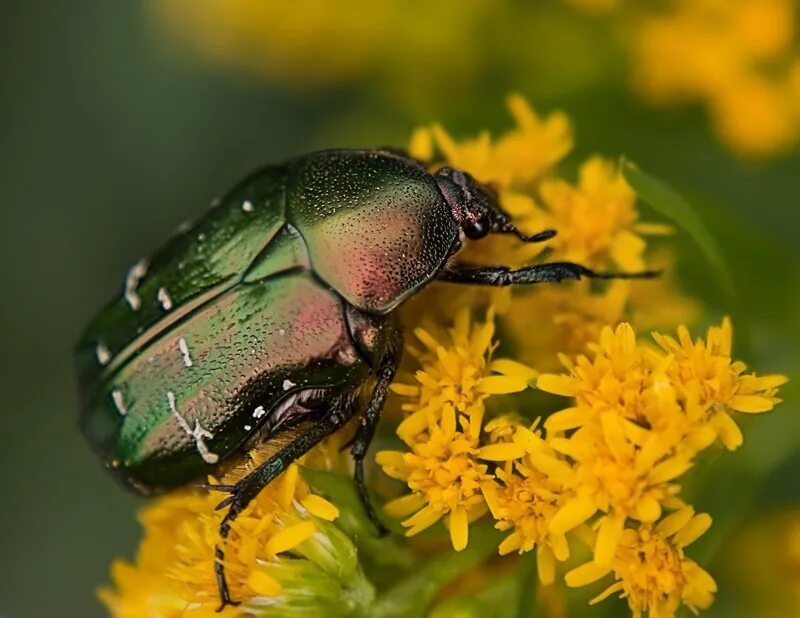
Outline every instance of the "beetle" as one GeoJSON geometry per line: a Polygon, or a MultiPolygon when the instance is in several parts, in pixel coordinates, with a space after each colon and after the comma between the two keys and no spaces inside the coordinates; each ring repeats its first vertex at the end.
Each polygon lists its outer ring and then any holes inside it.
{"type": "MultiPolygon", "coordinates": [[[[214,487],[229,494],[219,507],[228,509],[220,525],[221,541],[227,537],[232,521],[262,489],[296,459],[355,416],[361,419],[351,448],[358,491],[371,519],[379,526],[364,485],[363,464],[401,354],[402,334],[395,309],[432,281],[493,286],[558,282],[565,279],[653,277],[656,273],[603,273],[572,262],[541,263],[520,268],[464,265],[455,259],[464,244],[494,234],[509,234],[529,243],[553,238],[553,229],[526,237],[500,207],[493,192],[462,171],[447,166],[431,174],[422,162],[388,149],[346,149],[315,152],[260,169],[243,180],[201,218],[183,230],[152,256],[129,269],[121,293],[96,316],[81,338],[76,350],[82,431],[107,466],[133,488],[148,495],[204,479],[259,443],[270,447],[270,457],[236,485],[214,487]]],[[[225,581],[222,544],[217,546],[215,567],[222,605],[233,604],[225,581]]]]}

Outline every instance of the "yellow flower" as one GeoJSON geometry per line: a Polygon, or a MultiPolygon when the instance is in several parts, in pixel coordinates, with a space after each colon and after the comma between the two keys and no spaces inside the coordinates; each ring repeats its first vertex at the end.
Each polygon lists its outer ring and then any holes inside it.
{"type": "Polygon", "coordinates": [[[492,360],[494,325],[494,310],[489,308],[485,323],[472,323],[469,307],[463,307],[456,316],[452,328],[437,338],[420,326],[414,330],[415,339],[423,345],[421,350],[410,344],[408,351],[420,368],[414,374],[415,385],[399,380],[390,387],[392,391],[404,398],[402,409],[408,414],[397,429],[397,435],[409,443],[415,435],[428,430],[430,416],[438,420],[446,408],[452,407],[459,413],[464,413],[476,427],[472,434],[477,436],[483,417],[485,400],[492,395],[518,392],[525,389],[536,377],[536,372],[521,363],[507,359],[492,360]]]}
{"type": "MultiPolygon", "coordinates": [[[[212,492],[191,490],[163,496],[141,511],[140,520],[146,532],[134,564],[116,560],[112,569],[114,588],[101,589],[100,597],[114,617],[153,616],[168,618],[174,616],[213,617],[219,604],[219,595],[214,570],[214,549],[220,543],[219,526],[225,511],[215,510],[221,495],[212,492]]],[[[286,602],[301,588],[295,580],[299,568],[309,577],[324,575],[326,564],[316,547],[322,541],[328,553],[339,555],[343,544],[348,543],[340,533],[327,523],[338,517],[338,509],[322,497],[312,493],[299,475],[299,466],[293,463],[283,474],[260,493],[233,523],[228,539],[224,544],[226,573],[232,597],[243,602],[238,608],[226,607],[222,616],[244,616],[263,603],[286,602]],[[292,569],[286,568],[286,557],[294,557],[292,569]]],[[[227,483],[234,482],[263,462],[264,455],[255,450],[223,480],[227,483]]]]}
{"type": "Polygon", "coordinates": [[[685,327],[679,327],[679,340],[654,334],[664,353],[637,343],[633,328],[624,322],[614,330],[604,327],[598,344],[590,344],[591,358],[582,354],[574,361],[562,356],[569,375],[541,374],[536,383],[541,390],[574,398],[575,405],[555,413],[546,419],[547,443],[557,454],[543,452],[534,442],[530,455],[533,465],[553,481],[574,490],[575,496],[562,506],[550,522],[550,531],[564,534],[601,513],[594,552],[595,562],[604,567],[611,562],[628,520],[651,524],[659,519],[665,507],[674,509],[681,504],[676,498],[679,488],[675,481],[692,466],[695,454],[719,438],[730,449],[741,444],[741,433],[726,411],[765,412],[781,401],[775,397],[776,388],[786,380],[783,376],[743,376],[744,364],[731,360],[731,325],[726,318],[722,326],[709,329],[707,340],[692,341],[685,327]]]}
{"type": "Polygon", "coordinates": [[[489,483],[483,490],[492,515],[497,522],[495,527],[500,530],[512,532],[499,545],[499,554],[504,555],[514,551],[522,553],[536,549],[539,580],[545,585],[554,584],[556,561],[565,561],[570,555],[565,533],[555,533],[550,530],[550,522],[566,498],[563,489],[525,460],[513,463],[509,462],[495,472],[496,481],[489,483]]]}
{"type": "Polygon", "coordinates": [[[609,326],[602,329],[598,343],[589,343],[592,359],[585,355],[578,356],[574,362],[562,355],[561,360],[569,371],[569,375],[543,374],[538,377],[537,386],[542,390],[564,396],[574,397],[576,406],[553,414],[544,422],[548,430],[569,430],[582,426],[605,411],[612,410],[626,419],[638,420],[644,407],[643,397],[650,372],[643,348],[638,346],[633,328],[626,322],[612,330],[609,326]]]}
{"type": "Polygon", "coordinates": [[[745,374],[746,365],[740,361],[733,361],[731,357],[732,339],[732,328],[730,320],[725,318],[720,327],[709,327],[707,338],[693,341],[685,327],[678,328],[678,339],[654,333],[654,339],[670,356],[670,362],[665,365],[664,375],[675,387],[681,396],[694,405],[704,417],[701,422],[710,423],[725,446],[731,450],[742,444],[742,434],[728,412],[761,413],[772,410],[781,400],[775,396],[779,387],[787,381],[787,377],[780,375],[758,376],[754,374],[745,374]]]}
{"type": "Polygon", "coordinates": [[[406,87],[397,89],[398,94],[412,95],[411,78],[418,88],[420,79],[444,78],[468,80],[478,63],[476,45],[457,45],[469,39],[493,6],[485,0],[447,0],[437,3],[388,1],[367,5],[357,0],[299,0],[289,3],[254,0],[152,0],[149,5],[158,25],[176,40],[218,64],[243,68],[257,76],[282,80],[306,89],[354,80],[366,76],[384,78],[390,88],[397,80],[406,87]],[[447,67],[430,66],[421,76],[419,58],[443,57],[446,53],[448,60],[447,67]],[[459,66],[459,71],[453,72],[449,66],[459,66]]]}
{"type": "Polygon", "coordinates": [[[601,269],[611,265],[621,270],[636,271],[644,269],[643,254],[646,246],[640,235],[669,233],[669,226],[639,223],[636,207],[636,195],[623,176],[617,165],[596,155],[583,163],[579,171],[579,180],[576,187],[560,179],[545,180],[539,188],[543,207],[528,218],[528,226],[532,228],[558,230],[558,235],[548,244],[553,250],[553,259],[573,261],[601,269]]]}
{"type": "Polygon", "coordinates": [[[507,359],[492,360],[494,325],[494,312],[490,309],[485,323],[472,324],[469,307],[458,312],[452,328],[437,339],[423,328],[415,329],[414,334],[423,349],[410,348],[411,355],[421,368],[414,373],[416,384],[397,382],[390,389],[405,399],[402,408],[407,415],[395,431],[409,448],[408,452],[380,451],[375,460],[389,476],[405,481],[412,493],[389,502],[384,509],[395,518],[414,514],[403,522],[409,536],[422,531],[446,516],[454,549],[462,550],[468,542],[468,522],[487,511],[482,489],[491,478],[483,458],[494,461],[513,458],[521,454],[517,448],[509,452],[480,446],[486,399],[491,396],[523,391],[536,376],[535,372],[521,363],[507,359]]]}
{"type": "Polygon", "coordinates": [[[491,478],[487,473],[488,466],[478,460],[478,436],[473,433],[475,426],[464,416],[457,414],[454,406],[446,405],[439,421],[431,420],[428,431],[407,442],[411,452],[381,451],[376,456],[376,461],[389,476],[404,481],[413,492],[385,504],[386,513],[394,517],[411,516],[401,523],[408,528],[407,536],[412,536],[426,529],[446,515],[453,548],[459,551],[467,546],[469,521],[482,515],[486,510],[481,486],[491,478]]]}
{"type": "Polygon", "coordinates": [[[541,118],[521,95],[510,95],[507,105],[517,125],[514,129],[503,134],[494,143],[488,131],[481,132],[478,136],[472,139],[456,141],[438,124],[418,129],[414,134],[410,147],[411,155],[425,160],[429,160],[433,146],[440,151],[448,165],[467,171],[478,180],[505,189],[513,187],[525,187],[547,175],[571,150],[573,142],[571,125],[565,114],[557,111],[545,118],[541,118]]]}
{"type": "Polygon", "coordinates": [[[627,420],[658,433],[665,443],[674,444],[686,439],[685,448],[697,450],[707,447],[717,436],[729,450],[738,447],[743,439],[728,411],[755,413],[770,411],[780,400],[775,395],[779,386],[787,381],[782,375],[758,376],[754,374],[744,375],[745,364],[731,359],[732,328],[726,318],[720,327],[710,327],[706,340],[692,341],[685,326],[678,329],[679,340],[655,333],[653,337],[666,354],[661,354],[636,342],[635,333],[628,323],[614,329],[604,327],[598,345],[590,345],[593,359],[581,354],[574,362],[563,356],[562,361],[569,370],[569,375],[541,374],[537,383],[539,389],[565,396],[575,397],[576,405],[551,415],[544,423],[550,431],[563,431],[577,428],[596,420],[604,411],[612,411],[627,420]]]}
{"type": "Polygon", "coordinates": [[[637,429],[611,412],[605,412],[600,420],[600,429],[585,427],[574,433],[569,439],[555,438],[548,440],[553,449],[570,458],[572,465],[566,466],[561,460],[541,454],[534,456],[533,462],[550,476],[552,480],[575,491],[575,497],[563,506],[550,522],[550,530],[555,533],[565,533],[590,519],[598,510],[604,513],[597,522],[599,529],[594,549],[595,561],[602,565],[609,562],[618,543],[623,528],[628,518],[649,524],[659,519],[664,507],[677,505],[675,497],[679,489],[674,481],[691,467],[691,457],[673,451],[673,444],[665,443],[659,435],[637,429]]]}
{"type": "Polygon", "coordinates": [[[653,103],[679,103],[699,100],[709,107],[717,133],[736,152],[746,156],[764,157],[788,152],[800,139],[800,106],[793,93],[792,76],[793,66],[797,61],[794,0],[732,0],[728,3],[714,0],[672,1],[665,12],[634,20],[632,31],[635,88],[653,103]]]}
{"type": "Polygon", "coordinates": [[[576,568],[566,574],[566,584],[572,587],[586,586],[613,572],[616,581],[590,603],[596,603],[617,592],[626,599],[634,617],[638,618],[646,611],[651,618],[672,618],[681,604],[686,604],[693,612],[710,606],[717,588],[711,576],[696,563],[684,555],[684,549],[706,531],[712,522],[707,514],[694,514],[692,507],[685,507],[665,518],[656,525],[646,524],[622,530],[620,541],[610,565],[606,566],[590,562],[576,568]]]}
{"type": "Polygon", "coordinates": [[[557,286],[544,287],[514,296],[513,305],[503,316],[503,323],[511,340],[517,344],[519,359],[542,371],[556,370],[560,365],[559,354],[573,355],[584,351],[589,343],[597,340],[603,328],[610,324],[618,324],[623,320],[631,287],[629,281],[615,281],[601,290],[596,289],[590,281],[565,282],[557,286]],[[531,329],[531,316],[536,316],[537,326],[531,329]]]}

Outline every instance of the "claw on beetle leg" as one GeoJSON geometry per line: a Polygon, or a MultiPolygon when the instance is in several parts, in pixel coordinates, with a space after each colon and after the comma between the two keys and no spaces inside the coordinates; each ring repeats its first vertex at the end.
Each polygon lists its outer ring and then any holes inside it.
{"type": "Polygon", "coordinates": [[[215,511],[221,510],[229,506],[234,502],[237,497],[235,493],[224,499],[218,504],[215,507],[215,511]]]}

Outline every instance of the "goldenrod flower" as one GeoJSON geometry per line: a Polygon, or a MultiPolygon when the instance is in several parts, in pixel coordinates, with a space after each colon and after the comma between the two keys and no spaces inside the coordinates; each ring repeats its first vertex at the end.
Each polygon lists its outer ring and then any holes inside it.
{"type": "Polygon", "coordinates": [[[517,392],[526,389],[537,373],[521,363],[507,359],[492,360],[494,325],[494,311],[490,308],[485,322],[472,324],[469,308],[463,308],[458,313],[451,329],[440,336],[441,342],[422,327],[414,329],[414,337],[423,346],[421,350],[412,344],[407,349],[420,367],[414,374],[415,385],[399,380],[390,386],[391,390],[404,398],[402,409],[408,414],[397,429],[398,435],[409,443],[415,435],[428,430],[430,415],[437,421],[447,407],[452,407],[459,413],[464,413],[475,426],[471,431],[473,436],[478,435],[484,412],[484,401],[491,395],[517,392]]]}
{"type": "Polygon", "coordinates": [[[411,155],[429,161],[434,147],[439,150],[448,164],[468,172],[480,181],[505,189],[513,187],[527,186],[545,176],[571,151],[573,143],[571,123],[563,112],[555,112],[545,118],[541,118],[522,96],[512,94],[508,99],[508,107],[517,125],[494,141],[486,130],[473,139],[456,141],[438,124],[418,129],[413,136],[410,146],[411,155]]]}
{"type": "Polygon", "coordinates": [[[671,227],[660,225],[639,223],[635,206],[636,194],[622,175],[617,165],[600,157],[592,157],[582,164],[579,171],[579,180],[576,187],[560,179],[545,180],[539,188],[542,204],[536,224],[530,223],[541,229],[555,229],[560,232],[550,243],[557,259],[579,262],[595,268],[605,268],[610,265],[620,270],[637,271],[645,267],[643,259],[645,244],[640,235],[670,233],[671,227]]]}
{"type": "Polygon", "coordinates": [[[598,343],[589,343],[592,356],[580,355],[573,361],[563,355],[560,360],[568,370],[568,374],[541,374],[536,384],[540,389],[556,394],[575,398],[576,406],[553,414],[544,423],[549,430],[563,431],[580,427],[604,411],[611,410],[628,419],[637,420],[642,413],[644,388],[650,374],[644,349],[637,344],[633,328],[626,322],[612,330],[609,326],[602,329],[598,343]]]}
{"type": "Polygon", "coordinates": [[[619,544],[609,565],[600,565],[595,562],[590,562],[576,568],[566,574],[566,584],[573,587],[585,586],[601,579],[612,573],[617,581],[590,602],[596,603],[615,593],[626,599],[634,618],[638,618],[646,611],[651,618],[672,618],[682,603],[694,611],[706,608],[711,604],[717,589],[713,578],[696,563],[684,555],[684,549],[706,531],[711,524],[711,518],[705,514],[694,514],[692,507],[685,507],[665,518],[656,525],[643,524],[635,528],[627,528],[621,532],[619,544]]]}
{"type": "Polygon", "coordinates": [[[575,399],[575,405],[555,413],[545,420],[549,444],[558,454],[538,452],[531,455],[533,465],[562,487],[574,489],[575,497],[562,506],[550,522],[550,531],[564,534],[601,513],[594,552],[596,564],[608,567],[629,519],[648,524],[659,520],[664,509],[679,507],[677,479],[691,467],[697,452],[708,447],[718,436],[729,449],[741,444],[741,434],[725,410],[767,411],[780,401],[774,396],[778,386],[786,381],[783,376],[741,376],[745,365],[731,360],[731,327],[727,319],[720,328],[711,328],[706,341],[692,342],[684,326],[679,329],[679,341],[659,335],[653,335],[668,354],[663,355],[638,343],[632,328],[626,322],[615,329],[604,327],[598,344],[590,344],[592,358],[581,354],[575,361],[561,357],[569,375],[540,374],[537,384],[540,389],[575,399]]]}
{"type": "Polygon", "coordinates": [[[512,532],[500,543],[499,554],[504,555],[514,551],[522,553],[536,549],[539,580],[545,585],[554,584],[556,561],[565,561],[569,556],[569,549],[565,534],[553,532],[550,528],[551,521],[567,497],[562,487],[552,481],[525,459],[513,463],[509,462],[495,471],[496,479],[485,486],[484,495],[496,523],[496,529],[512,532]]]}
{"type": "Polygon", "coordinates": [[[668,104],[698,100],[708,105],[717,134],[734,150],[746,156],[768,156],[788,152],[800,139],[800,98],[793,84],[793,67],[797,64],[795,4],[792,0],[733,0],[726,2],[711,0],[682,1],[675,0],[666,4],[667,11],[634,20],[632,32],[635,88],[651,102],[668,104]]]}
{"type": "Polygon", "coordinates": [[[408,413],[397,429],[397,434],[409,448],[409,452],[380,451],[375,459],[388,475],[404,481],[413,492],[388,503],[385,508],[390,515],[397,517],[412,516],[403,522],[409,536],[424,530],[446,516],[454,549],[464,549],[468,540],[468,522],[486,512],[483,489],[491,477],[484,459],[495,461],[514,458],[522,453],[517,448],[506,453],[491,446],[480,447],[486,397],[493,395],[517,392],[525,389],[537,374],[529,368],[509,359],[491,360],[494,329],[494,312],[490,309],[485,323],[472,324],[469,308],[459,311],[452,328],[438,340],[424,329],[418,327],[414,333],[424,349],[409,348],[421,368],[414,373],[417,384],[397,382],[390,388],[406,400],[401,407],[408,413]]]}
{"type": "Polygon", "coordinates": [[[544,374],[538,377],[538,388],[557,394],[575,397],[577,405],[548,417],[545,426],[552,431],[574,429],[596,419],[605,411],[612,411],[629,421],[659,433],[668,444],[688,438],[687,447],[701,450],[717,437],[731,450],[741,444],[741,433],[729,415],[729,411],[756,413],[771,410],[780,400],[775,395],[778,387],[787,381],[782,375],[743,375],[747,365],[731,358],[731,324],[726,318],[720,327],[710,327],[706,340],[692,341],[685,326],[678,329],[679,341],[656,333],[653,338],[667,354],[661,354],[636,342],[634,330],[625,323],[614,330],[603,328],[599,344],[591,346],[593,358],[582,355],[574,361],[561,357],[570,373],[566,375],[544,374]]]}
{"type": "Polygon", "coordinates": [[[700,388],[700,404],[717,404],[736,411],[748,413],[759,413],[771,410],[782,401],[774,396],[778,387],[788,380],[783,376],[777,375],[758,377],[754,374],[742,375],[746,369],[746,364],[731,360],[732,338],[732,327],[729,319],[725,318],[719,327],[710,326],[706,339],[693,340],[685,327],[678,327],[678,339],[655,333],[654,340],[675,359],[668,367],[667,374],[677,383],[696,383],[700,388]]]}
{"type": "Polygon", "coordinates": [[[428,431],[407,442],[411,452],[381,451],[376,456],[376,461],[389,476],[404,481],[413,493],[396,499],[385,505],[386,512],[393,517],[402,517],[412,514],[402,524],[410,529],[405,534],[412,536],[426,529],[446,515],[453,547],[458,551],[466,547],[468,540],[468,522],[486,512],[481,486],[491,478],[487,473],[489,467],[478,459],[478,440],[467,417],[457,414],[454,406],[448,405],[442,411],[441,420],[431,422],[428,431]]]}
{"type": "MultiPolygon", "coordinates": [[[[258,615],[262,607],[278,603],[290,610],[295,602],[308,603],[302,599],[310,594],[321,611],[327,606],[339,607],[349,599],[353,604],[369,603],[373,591],[359,570],[350,541],[330,522],[338,517],[338,509],[322,497],[312,493],[299,475],[299,466],[293,463],[278,479],[259,494],[235,522],[225,543],[225,566],[232,597],[243,602],[238,608],[227,607],[222,616],[258,615]]],[[[214,569],[214,549],[220,542],[219,527],[224,511],[214,510],[220,499],[218,494],[198,490],[178,493],[161,498],[143,510],[140,519],[146,533],[135,562],[116,561],[112,570],[115,588],[102,590],[100,596],[113,615],[119,618],[150,616],[162,617],[183,616],[212,617],[220,603],[214,569]]],[[[261,463],[260,454],[256,450],[240,468],[232,472],[224,481],[232,482],[261,463]]]]}

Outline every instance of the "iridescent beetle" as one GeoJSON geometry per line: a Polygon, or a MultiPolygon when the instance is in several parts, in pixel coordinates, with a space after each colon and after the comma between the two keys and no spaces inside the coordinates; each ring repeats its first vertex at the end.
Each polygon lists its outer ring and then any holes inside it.
{"type": "MultiPolygon", "coordinates": [[[[142,494],[163,491],[201,480],[258,443],[272,448],[270,459],[234,486],[215,487],[230,494],[220,505],[229,507],[219,530],[224,540],[234,519],[258,493],[290,463],[355,416],[362,418],[352,446],[356,483],[367,511],[378,526],[363,483],[363,463],[401,354],[402,335],[394,310],[432,280],[489,286],[557,282],[564,279],[652,277],[654,273],[599,273],[572,262],[540,263],[515,270],[502,266],[466,266],[455,259],[465,240],[476,241],[490,234],[511,234],[526,242],[540,242],[555,236],[551,229],[529,237],[516,229],[489,190],[461,171],[446,167],[431,175],[420,162],[388,150],[333,150],[310,154],[252,173],[198,221],[128,272],[122,292],[90,323],[77,348],[82,431],[107,465],[142,494]]],[[[232,603],[225,580],[222,547],[217,548],[216,572],[223,606],[232,603]]]]}

